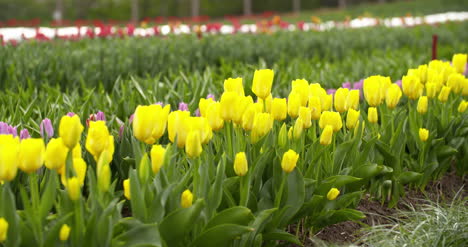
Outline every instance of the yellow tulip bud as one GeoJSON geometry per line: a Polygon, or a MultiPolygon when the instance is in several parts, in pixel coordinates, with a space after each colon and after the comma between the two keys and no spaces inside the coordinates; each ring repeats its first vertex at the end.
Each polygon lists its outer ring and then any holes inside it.
{"type": "MultiPolygon", "coordinates": [[[[160,105],[154,104],[153,105],[145,106],[140,105],[136,108],[132,125],[134,134],[137,139],[148,144],[153,144],[157,140],[164,135],[166,128],[169,113],[170,109],[170,105],[166,105],[164,108],[160,105]]],[[[103,131],[103,127],[99,126],[98,130],[103,131]]]]}
{"type": "Polygon", "coordinates": [[[7,221],[3,218],[0,218],[0,243],[2,243],[7,240],[8,229],[9,225],[7,221]]]}
{"type": "MultiPolygon", "coordinates": [[[[86,177],[87,165],[83,158],[73,158],[72,163],[73,161],[73,165],[74,173],[78,179],[79,183],[81,187],[84,185],[85,177],[86,177]]],[[[61,176],[61,181],[62,183],[66,188],[67,184],[67,178],[65,170],[66,170],[66,164],[59,169],[58,168],[58,172],[61,176]]]]}
{"type": "Polygon", "coordinates": [[[79,199],[81,194],[81,191],[79,179],[76,177],[72,177],[67,180],[67,185],[66,187],[68,192],[69,198],[73,201],[75,201],[79,199]]]}
{"type": "Polygon", "coordinates": [[[109,132],[107,127],[104,121],[91,121],[89,126],[88,133],[85,145],[86,149],[91,153],[96,161],[98,160],[101,153],[111,145],[114,143],[109,143],[110,139],[109,138],[109,132]]]}
{"type": "Polygon", "coordinates": [[[451,88],[447,86],[443,86],[441,92],[440,92],[438,97],[439,101],[443,102],[444,104],[448,99],[448,97],[451,91],[451,88]]]}
{"type": "Polygon", "coordinates": [[[313,96],[309,98],[309,107],[311,111],[311,118],[312,120],[316,120],[320,119],[321,114],[322,110],[321,107],[321,103],[320,98],[316,96],[313,96]]]}
{"type": "Polygon", "coordinates": [[[361,111],[357,111],[351,108],[352,109],[349,109],[347,113],[346,126],[349,129],[354,129],[357,125],[359,120],[360,112],[361,111]]]}
{"type": "Polygon", "coordinates": [[[427,83],[426,86],[426,93],[428,98],[432,98],[436,96],[437,91],[437,87],[436,83],[427,83]]]}
{"type": "Polygon", "coordinates": [[[339,131],[342,127],[342,120],[340,114],[337,112],[324,111],[321,116],[319,122],[319,127],[323,129],[328,125],[332,126],[333,127],[333,131],[335,132],[339,131]]]}
{"type": "Polygon", "coordinates": [[[403,76],[402,81],[403,93],[409,97],[409,98],[414,100],[420,97],[422,94],[424,86],[420,81],[419,77],[413,76],[403,76]]]}
{"type": "Polygon", "coordinates": [[[287,128],[285,123],[283,123],[278,134],[278,145],[281,147],[285,147],[287,142],[288,135],[287,132],[287,128]]]}
{"type": "Polygon", "coordinates": [[[466,111],[464,110],[466,110],[468,106],[468,102],[464,100],[461,102],[460,103],[458,107],[458,112],[462,113],[466,111]]]}
{"type": "Polygon", "coordinates": [[[336,111],[342,113],[346,111],[347,110],[346,105],[347,100],[349,93],[349,89],[345,88],[339,88],[336,92],[334,96],[334,106],[336,111]]]}
{"type": "Polygon", "coordinates": [[[43,165],[44,161],[45,149],[45,145],[43,139],[39,138],[31,138],[27,139],[23,139],[20,144],[19,157],[19,168],[26,173],[30,174],[30,173],[34,172],[39,169],[43,165]]]}
{"type": "Polygon", "coordinates": [[[273,119],[270,113],[257,113],[255,116],[252,127],[251,137],[252,143],[255,143],[263,137],[268,133],[269,133],[273,126],[273,119]]]}
{"type": "Polygon", "coordinates": [[[311,83],[309,86],[309,98],[312,97],[317,97],[321,98],[327,95],[326,90],[322,88],[320,84],[316,83],[311,83]]]}
{"type": "Polygon", "coordinates": [[[297,118],[299,119],[296,119],[295,124],[293,130],[293,135],[295,139],[299,139],[301,137],[303,130],[303,126],[304,126],[303,122],[301,118],[297,118]]]}
{"type": "Polygon", "coordinates": [[[202,152],[202,148],[200,134],[198,131],[190,131],[187,137],[185,148],[185,150],[187,154],[190,158],[195,158],[199,157],[202,152]]]}
{"type": "Polygon", "coordinates": [[[193,196],[193,195],[190,190],[188,190],[188,189],[184,191],[181,196],[181,206],[184,208],[188,208],[192,206],[193,196]]]}
{"type": "Polygon", "coordinates": [[[323,111],[327,111],[331,110],[333,101],[333,97],[330,93],[329,95],[326,95],[321,98],[322,113],[323,111]]]}
{"type": "Polygon", "coordinates": [[[387,107],[391,109],[394,109],[398,103],[402,95],[402,93],[400,87],[396,84],[391,84],[391,85],[387,90],[385,99],[386,101],[387,107]]]}
{"type": "Polygon", "coordinates": [[[240,98],[238,94],[234,92],[224,92],[221,97],[220,101],[221,107],[221,114],[222,118],[226,121],[230,121],[234,119],[236,113],[235,110],[235,106],[237,105],[238,101],[240,98]]]}
{"type": "Polygon", "coordinates": [[[224,125],[224,121],[221,115],[221,106],[219,102],[212,103],[214,104],[209,105],[206,111],[206,117],[213,131],[216,131],[222,129],[224,125]]]}
{"type": "Polygon", "coordinates": [[[69,238],[71,228],[66,224],[65,224],[60,228],[59,237],[60,241],[64,242],[68,240],[69,238]]]}
{"type": "Polygon", "coordinates": [[[111,178],[111,173],[109,164],[105,163],[101,166],[101,168],[98,172],[98,187],[102,192],[106,192],[109,190],[111,178]]]}
{"type": "Polygon", "coordinates": [[[364,96],[369,105],[374,107],[380,105],[380,104],[385,97],[386,87],[386,83],[382,76],[371,76],[365,79],[363,83],[363,88],[364,96]]]}
{"type": "Polygon", "coordinates": [[[448,78],[447,82],[447,86],[450,87],[453,92],[458,94],[459,93],[462,91],[463,87],[463,82],[465,79],[466,78],[462,75],[457,73],[452,73],[448,78]]]}
{"type": "Polygon", "coordinates": [[[377,123],[378,121],[378,113],[376,108],[374,107],[369,107],[368,110],[368,121],[371,123],[377,123]]]}
{"type": "Polygon", "coordinates": [[[19,164],[18,157],[19,157],[20,145],[19,138],[11,135],[0,135],[0,181],[12,181],[16,176],[19,164]]]}
{"type": "Polygon", "coordinates": [[[265,99],[270,95],[273,81],[274,74],[273,70],[267,69],[264,69],[260,70],[256,70],[254,74],[253,80],[252,91],[258,98],[265,99]]]}
{"type": "Polygon", "coordinates": [[[75,158],[82,158],[82,151],[81,146],[82,145],[78,144],[73,148],[72,153],[72,157],[75,158]]]}
{"type": "Polygon", "coordinates": [[[248,163],[247,158],[245,152],[240,152],[236,154],[234,164],[234,170],[237,176],[244,176],[247,174],[248,170],[248,163]]]}
{"type": "Polygon", "coordinates": [[[234,106],[234,114],[232,119],[234,123],[238,124],[238,125],[242,124],[242,118],[244,113],[249,106],[253,104],[253,100],[251,96],[243,97],[245,96],[239,96],[237,102],[234,106]]]}
{"type": "Polygon", "coordinates": [[[333,135],[333,127],[330,125],[326,125],[322,132],[321,136],[320,137],[320,144],[323,145],[327,145],[331,144],[332,139],[333,135]]]}
{"type": "Polygon", "coordinates": [[[301,97],[298,93],[294,92],[291,92],[288,97],[288,113],[291,118],[297,118],[299,113],[299,109],[301,106],[301,97]]]}
{"type": "Polygon", "coordinates": [[[336,188],[331,188],[327,194],[327,199],[330,200],[335,200],[338,196],[340,193],[340,191],[336,188]]]}
{"type": "Polygon", "coordinates": [[[422,142],[426,142],[429,136],[429,132],[428,130],[424,128],[420,128],[419,131],[419,137],[422,142]]]}
{"type": "Polygon", "coordinates": [[[299,110],[299,119],[301,119],[303,124],[303,128],[305,129],[310,128],[312,124],[311,121],[311,110],[307,107],[305,107],[301,106],[299,110]]]}
{"type": "Polygon", "coordinates": [[[186,140],[187,135],[190,130],[189,120],[190,116],[190,112],[186,111],[174,111],[169,114],[168,119],[168,135],[171,142],[174,143],[177,135],[177,145],[180,149],[181,148],[185,146],[186,140]]]}
{"type": "Polygon", "coordinates": [[[296,166],[299,156],[294,150],[290,149],[288,151],[283,154],[281,165],[283,171],[287,173],[289,173],[293,171],[296,166]]]}
{"type": "Polygon", "coordinates": [[[244,130],[248,131],[252,130],[254,120],[257,113],[257,110],[255,105],[253,103],[252,106],[251,104],[245,112],[244,112],[242,120],[242,126],[244,130]]]}
{"type": "Polygon", "coordinates": [[[293,81],[292,82],[292,91],[299,95],[301,104],[302,106],[306,106],[308,101],[309,95],[309,83],[304,79],[298,79],[293,81]]]}
{"type": "Polygon", "coordinates": [[[165,149],[160,145],[153,145],[151,151],[151,155],[152,169],[155,174],[157,174],[162,166],[163,166],[164,162],[166,149],[165,149]]]}
{"type": "Polygon", "coordinates": [[[427,96],[421,96],[418,101],[417,108],[418,113],[423,114],[425,114],[427,112],[428,104],[428,100],[427,96]]]}
{"type": "Polygon", "coordinates": [[[424,65],[420,65],[418,68],[418,73],[419,71],[418,75],[419,73],[420,82],[424,84],[427,82],[427,73],[428,67],[425,63],[424,65]]]}
{"type": "Polygon", "coordinates": [[[240,78],[230,78],[225,80],[224,83],[224,91],[227,92],[234,92],[238,94],[240,96],[244,96],[244,91],[242,78],[238,77],[240,78]]]}
{"type": "Polygon", "coordinates": [[[289,140],[291,140],[293,137],[293,127],[291,126],[288,131],[287,135],[289,140]]]}
{"type": "Polygon", "coordinates": [[[130,179],[126,179],[123,181],[124,195],[127,199],[127,200],[131,200],[130,182],[130,179]]]}
{"type": "Polygon", "coordinates": [[[360,91],[358,90],[350,90],[346,100],[346,103],[345,107],[347,110],[352,109],[357,110],[359,109],[360,91]]]}
{"type": "Polygon", "coordinates": [[[280,121],[284,120],[287,116],[287,104],[286,99],[282,98],[274,98],[272,102],[271,111],[271,113],[273,117],[275,120],[280,121]]]}
{"type": "Polygon", "coordinates": [[[190,131],[198,131],[200,134],[200,139],[203,145],[204,144],[208,143],[212,136],[212,130],[207,119],[203,117],[189,117],[188,120],[188,124],[190,127],[190,131]]]}
{"type": "Polygon", "coordinates": [[[211,107],[211,105],[216,102],[211,98],[206,99],[204,98],[200,98],[199,103],[199,107],[200,115],[204,117],[207,117],[207,111],[210,105],[211,107]]]}
{"type": "Polygon", "coordinates": [[[467,54],[454,54],[452,60],[452,64],[455,69],[457,73],[464,74],[466,69],[467,58],[467,54]]]}
{"type": "Polygon", "coordinates": [[[62,139],[64,143],[69,149],[73,149],[75,146],[79,141],[81,137],[82,132],[84,128],[80,121],[80,119],[78,115],[73,115],[72,117],[68,116],[63,116],[60,121],[59,128],[59,135],[62,139]]]}

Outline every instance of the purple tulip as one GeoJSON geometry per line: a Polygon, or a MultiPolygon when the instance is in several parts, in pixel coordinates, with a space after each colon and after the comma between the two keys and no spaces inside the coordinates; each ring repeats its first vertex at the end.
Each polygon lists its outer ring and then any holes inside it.
{"type": "Polygon", "coordinates": [[[54,133],[54,130],[50,119],[46,118],[41,122],[40,127],[40,133],[43,138],[45,135],[46,134],[48,138],[49,138],[53,137],[54,133]],[[45,134],[44,132],[45,130],[45,134]]]}
{"type": "Polygon", "coordinates": [[[349,82],[345,82],[342,84],[342,88],[352,89],[351,88],[351,83],[349,82]]]}
{"type": "Polygon", "coordinates": [[[105,114],[101,111],[99,111],[96,115],[96,121],[106,121],[105,114]]]}
{"type": "Polygon", "coordinates": [[[336,91],[336,89],[328,89],[327,91],[327,95],[328,94],[334,95],[336,91]]]}
{"type": "Polygon", "coordinates": [[[31,137],[27,129],[22,129],[20,132],[20,138],[21,140],[30,138],[31,137]]]}
{"type": "Polygon", "coordinates": [[[73,113],[75,112],[69,112],[68,111],[67,116],[72,117],[77,114],[73,113]]]}
{"type": "Polygon", "coordinates": [[[200,111],[198,108],[195,112],[195,116],[198,117],[202,116],[201,115],[200,111]]]}
{"type": "Polygon", "coordinates": [[[188,106],[189,105],[183,102],[180,102],[179,105],[179,110],[182,111],[189,111],[188,106]]]}
{"type": "Polygon", "coordinates": [[[215,100],[215,95],[213,94],[208,94],[206,98],[208,99],[211,98],[214,102],[215,100]]]}
{"type": "Polygon", "coordinates": [[[119,129],[119,137],[122,138],[123,137],[124,129],[124,124],[122,124],[119,129]]]}
{"type": "Polygon", "coordinates": [[[401,89],[402,87],[402,80],[398,80],[394,83],[397,84],[401,89]]]}
{"type": "Polygon", "coordinates": [[[161,101],[154,103],[155,105],[159,105],[163,107],[164,106],[163,102],[159,102],[161,101]]]}
{"type": "Polygon", "coordinates": [[[17,132],[17,128],[12,126],[8,126],[8,134],[10,134],[14,136],[12,137],[16,137],[18,136],[17,132]]]}
{"type": "Polygon", "coordinates": [[[357,89],[361,90],[363,87],[363,80],[358,81],[360,82],[355,82],[353,85],[353,89],[357,89]]]}
{"type": "Polygon", "coordinates": [[[0,122],[0,134],[9,134],[8,131],[8,126],[9,126],[8,124],[4,122],[0,122]]]}
{"type": "Polygon", "coordinates": [[[132,114],[129,118],[129,124],[132,124],[134,118],[134,114],[132,114]]]}

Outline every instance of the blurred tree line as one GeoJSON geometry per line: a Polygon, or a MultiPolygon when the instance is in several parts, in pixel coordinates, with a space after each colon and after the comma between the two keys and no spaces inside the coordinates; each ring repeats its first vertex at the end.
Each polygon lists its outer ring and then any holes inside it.
{"type": "Polygon", "coordinates": [[[395,0],[0,0],[0,21],[12,19],[27,20],[38,18],[44,21],[65,19],[70,20],[84,19],[119,20],[140,20],[147,17],[165,16],[163,17],[175,16],[179,17],[204,15],[214,17],[218,17],[228,15],[237,15],[262,13],[266,11],[284,12],[288,12],[313,9],[321,7],[346,7],[347,5],[358,4],[366,2],[387,2],[395,0]]]}

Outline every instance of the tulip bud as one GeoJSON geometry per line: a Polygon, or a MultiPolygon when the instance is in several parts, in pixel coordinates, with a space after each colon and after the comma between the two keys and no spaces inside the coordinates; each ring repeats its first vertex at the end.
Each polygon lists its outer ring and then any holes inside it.
{"type": "Polygon", "coordinates": [[[286,99],[282,98],[274,98],[272,101],[271,109],[271,113],[274,119],[278,121],[280,121],[284,120],[287,116],[287,104],[286,99]]]}
{"type": "Polygon", "coordinates": [[[235,107],[238,101],[239,97],[238,93],[232,92],[224,92],[221,97],[220,103],[221,105],[221,114],[222,118],[226,121],[230,121],[234,119],[235,111],[235,107]]]}
{"type": "Polygon", "coordinates": [[[47,145],[47,147],[45,153],[45,166],[49,169],[54,170],[58,170],[65,166],[67,155],[69,150],[65,145],[62,140],[62,138],[52,138],[47,145]]]}
{"type": "Polygon", "coordinates": [[[28,130],[26,129],[22,129],[20,132],[20,140],[31,138],[31,137],[28,130]]]}
{"type": "Polygon", "coordinates": [[[376,108],[374,107],[369,107],[368,110],[368,121],[371,123],[377,123],[378,121],[378,113],[376,108]]]}
{"type": "MultiPolygon", "coordinates": [[[[170,109],[170,105],[166,105],[164,108],[158,104],[152,104],[154,105],[143,106],[139,105],[136,109],[134,115],[132,124],[134,136],[139,140],[147,144],[151,144],[155,143],[158,139],[164,135],[166,127],[168,121],[168,117],[170,109]]],[[[181,111],[188,115],[191,113],[185,111],[181,111]]]]}
{"type": "Polygon", "coordinates": [[[80,118],[76,115],[70,116],[66,115],[68,116],[63,116],[60,121],[59,128],[59,135],[62,139],[64,143],[69,149],[73,149],[75,146],[80,140],[82,132],[84,128],[80,121],[80,118]]]}
{"type": "Polygon", "coordinates": [[[441,91],[438,97],[439,101],[443,102],[444,104],[448,99],[449,93],[450,95],[451,88],[447,86],[443,86],[441,91]]]}
{"type": "MultiPolygon", "coordinates": [[[[242,118],[244,113],[249,106],[253,104],[253,100],[251,96],[243,97],[245,96],[239,96],[237,100],[237,103],[233,106],[234,108],[234,114],[232,120],[235,123],[239,125],[243,124],[242,123],[242,118]]],[[[262,107],[263,109],[263,104],[262,107]]]]}
{"type": "Polygon", "coordinates": [[[278,136],[278,145],[281,147],[285,147],[287,142],[288,135],[287,132],[287,128],[285,123],[284,122],[280,129],[278,136]]]}
{"type": "Polygon", "coordinates": [[[18,137],[14,137],[11,135],[5,135],[1,134],[0,137],[0,181],[12,181],[16,176],[18,168],[19,163],[18,159],[20,147],[20,143],[18,137]]]}
{"type": "Polygon", "coordinates": [[[299,119],[296,119],[295,124],[293,130],[293,135],[295,139],[299,139],[301,136],[303,131],[303,127],[304,125],[301,118],[297,118],[299,119]]]}
{"type": "Polygon", "coordinates": [[[104,163],[101,167],[100,172],[98,172],[98,188],[99,188],[101,192],[106,192],[109,190],[111,178],[111,173],[109,164],[104,163]]]}
{"type": "Polygon", "coordinates": [[[240,96],[244,96],[244,90],[243,85],[242,78],[238,77],[240,78],[230,78],[225,80],[224,83],[224,91],[227,92],[234,92],[238,94],[240,96]]]}
{"type": "Polygon", "coordinates": [[[296,166],[299,156],[294,150],[290,149],[288,151],[284,153],[281,164],[281,166],[284,172],[289,173],[293,171],[296,166]]]}
{"type": "Polygon", "coordinates": [[[309,98],[309,104],[308,106],[311,111],[311,118],[312,120],[316,120],[320,119],[321,113],[321,103],[320,98],[316,96],[313,96],[309,98]]]}
{"type": "Polygon", "coordinates": [[[425,114],[427,112],[428,104],[428,100],[427,96],[421,96],[418,101],[417,108],[417,112],[421,114],[425,114]]]}
{"type": "Polygon", "coordinates": [[[462,113],[466,111],[464,110],[466,110],[468,106],[468,102],[464,100],[461,102],[460,103],[458,107],[458,112],[462,113]]]}
{"type": "Polygon", "coordinates": [[[292,91],[299,95],[301,103],[300,102],[301,106],[306,106],[308,101],[309,95],[309,83],[304,79],[298,79],[293,81],[292,82],[292,91]]]}
{"type": "Polygon", "coordinates": [[[332,126],[333,127],[333,131],[335,132],[339,131],[342,127],[342,120],[340,114],[337,112],[324,111],[321,116],[319,122],[319,127],[323,129],[324,128],[328,125],[332,126]]]}
{"type": "Polygon", "coordinates": [[[124,195],[127,199],[128,200],[132,199],[131,198],[130,185],[130,180],[128,179],[126,179],[123,181],[124,195]]]}
{"type": "Polygon", "coordinates": [[[340,112],[341,113],[345,112],[347,110],[346,105],[347,100],[349,93],[349,89],[345,88],[339,88],[336,92],[334,96],[334,104],[336,111],[340,112]]]}
{"type": "Polygon", "coordinates": [[[237,176],[244,176],[247,174],[248,170],[248,163],[245,152],[240,152],[236,154],[234,164],[234,170],[237,176]]]}
{"type": "Polygon", "coordinates": [[[381,76],[370,76],[363,81],[363,89],[365,98],[369,105],[374,107],[379,105],[385,97],[385,94],[382,94],[383,91],[384,86],[382,81],[383,81],[381,76]]]}
{"type": "Polygon", "coordinates": [[[20,144],[19,157],[19,168],[24,172],[29,174],[38,170],[42,166],[44,162],[45,146],[43,139],[39,138],[31,138],[22,140],[20,144]]]}
{"type": "Polygon", "coordinates": [[[65,224],[60,228],[59,237],[60,241],[64,242],[68,240],[69,238],[71,228],[66,224],[65,224]]]}
{"type": "Polygon", "coordinates": [[[199,103],[199,108],[200,114],[201,116],[206,117],[208,107],[215,102],[214,100],[210,98],[206,99],[204,98],[200,98],[199,103]]]}
{"type": "Polygon", "coordinates": [[[402,85],[404,94],[408,96],[409,98],[414,100],[420,97],[422,93],[424,86],[420,81],[419,77],[408,75],[410,76],[403,76],[402,81],[402,85]]]}
{"type": "Polygon", "coordinates": [[[255,143],[267,134],[272,129],[273,125],[273,119],[269,113],[257,113],[255,116],[252,127],[251,137],[252,143],[255,143]]]}
{"type": "Polygon", "coordinates": [[[242,126],[244,130],[248,131],[252,130],[254,120],[257,113],[256,107],[253,103],[252,105],[250,105],[244,113],[242,119],[242,126]]]}
{"type": "Polygon", "coordinates": [[[297,118],[299,113],[299,110],[301,106],[301,97],[298,93],[292,92],[291,92],[288,97],[288,113],[291,118],[297,118]]]}
{"type": "Polygon", "coordinates": [[[311,121],[311,110],[309,108],[301,106],[299,110],[299,119],[301,119],[303,124],[303,128],[305,129],[310,128],[312,124],[311,121]]]}
{"type": "Polygon", "coordinates": [[[323,96],[321,99],[322,113],[323,111],[327,111],[331,110],[333,101],[333,96],[330,94],[323,96]]]}
{"type": "Polygon", "coordinates": [[[175,139],[177,135],[177,146],[180,148],[185,147],[186,137],[190,129],[189,123],[190,113],[185,111],[174,111],[169,114],[168,119],[168,135],[171,142],[173,143],[176,141],[175,139]]]}
{"type": "Polygon", "coordinates": [[[5,218],[1,217],[3,218],[0,218],[0,244],[7,240],[7,237],[9,225],[5,218]]]}
{"type": "Polygon", "coordinates": [[[267,69],[264,69],[260,70],[256,70],[254,74],[253,80],[252,91],[258,98],[265,99],[270,95],[273,81],[274,74],[273,70],[267,69]]]}
{"type": "Polygon", "coordinates": [[[217,131],[223,128],[224,124],[224,121],[221,115],[221,106],[219,102],[212,103],[214,104],[209,105],[206,111],[206,117],[208,120],[209,124],[213,131],[217,131]]]}
{"type": "Polygon", "coordinates": [[[192,206],[193,196],[193,195],[190,190],[188,190],[188,189],[184,191],[181,196],[181,204],[182,208],[188,208],[192,206]]]}
{"type": "Polygon", "coordinates": [[[187,152],[188,157],[193,158],[195,158],[199,157],[202,152],[202,148],[201,144],[200,133],[197,131],[190,131],[187,137],[185,148],[186,154],[187,152]]]}
{"type": "Polygon", "coordinates": [[[465,79],[465,78],[462,74],[454,73],[450,75],[449,76],[447,82],[447,86],[451,88],[451,92],[452,91],[457,94],[460,93],[463,88],[463,82],[465,79]]]}
{"type": "Polygon", "coordinates": [[[153,145],[151,151],[151,155],[152,169],[154,174],[157,174],[162,166],[163,166],[165,157],[166,149],[165,149],[160,145],[153,145]]]}
{"type": "Polygon", "coordinates": [[[426,142],[429,136],[429,132],[428,130],[424,128],[420,128],[419,131],[419,137],[422,142],[426,142]]]}
{"type": "Polygon", "coordinates": [[[351,108],[352,109],[349,109],[347,113],[346,126],[349,129],[354,129],[357,125],[359,120],[360,112],[361,111],[357,111],[351,108]]]}
{"type": "Polygon", "coordinates": [[[348,95],[346,101],[345,109],[349,110],[350,109],[358,110],[359,109],[360,91],[358,90],[350,90],[348,95]]]}
{"type": "Polygon", "coordinates": [[[437,91],[437,87],[436,83],[434,83],[430,82],[432,83],[427,83],[426,86],[426,93],[428,98],[434,98],[436,95],[437,91]]]}
{"type": "Polygon", "coordinates": [[[81,190],[78,178],[76,177],[72,177],[67,180],[67,185],[66,187],[68,192],[69,198],[73,201],[75,201],[79,199],[81,194],[81,190]]]}
{"type": "Polygon", "coordinates": [[[40,127],[40,133],[42,137],[47,136],[49,138],[51,138],[54,134],[54,130],[50,119],[46,118],[41,122],[40,127]]]}
{"type": "Polygon", "coordinates": [[[340,193],[340,191],[336,188],[331,188],[327,194],[327,199],[330,200],[335,200],[338,196],[340,193]]]}
{"type": "Polygon", "coordinates": [[[332,140],[333,134],[333,127],[331,125],[327,125],[323,130],[321,135],[320,138],[320,144],[323,145],[330,145],[332,140]]]}
{"type": "Polygon", "coordinates": [[[388,108],[393,109],[396,107],[402,95],[402,93],[400,87],[396,84],[392,84],[387,90],[385,99],[388,108]]]}
{"type": "Polygon", "coordinates": [[[467,59],[467,54],[454,54],[452,60],[452,64],[455,69],[457,73],[464,74],[466,69],[467,59]]]}

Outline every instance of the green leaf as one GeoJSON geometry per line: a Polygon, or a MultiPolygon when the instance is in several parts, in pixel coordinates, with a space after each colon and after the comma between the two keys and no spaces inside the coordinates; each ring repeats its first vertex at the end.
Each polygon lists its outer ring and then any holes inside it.
{"type": "Polygon", "coordinates": [[[374,177],[380,173],[383,169],[383,166],[375,164],[366,164],[359,167],[353,172],[353,175],[360,178],[370,178],[374,177]]]}
{"type": "Polygon", "coordinates": [[[46,172],[48,172],[47,181],[46,185],[41,197],[40,201],[39,210],[40,210],[39,214],[41,219],[45,218],[50,212],[50,210],[55,202],[56,198],[57,186],[57,174],[54,170],[50,170],[46,172]]]}
{"type": "Polygon", "coordinates": [[[255,218],[254,217],[249,208],[238,206],[236,207],[228,208],[221,212],[211,219],[205,227],[205,229],[208,229],[214,227],[218,225],[227,224],[231,224],[246,225],[251,221],[255,218]]]}
{"type": "Polygon", "coordinates": [[[130,192],[132,196],[131,200],[130,200],[132,211],[133,216],[138,219],[145,221],[147,217],[146,207],[144,197],[144,195],[140,186],[139,179],[135,169],[130,170],[130,192]]]}
{"type": "Polygon", "coordinates": [[[143,246],[160,247],[164,246],[159,233],[158,229],[157,224],[144,224],[136,220],[132,219],[124,219],[116,225],[116,228],[121,228],[116,232],[121,233],[114,237],[112,241],[112,247],[122,247],[143,246]]]}
{"type": "Polygon", "coordinates": [[[335,188],[339,188],[347,184],[353,183],[361,180],[361,178],[345,175],[335,175],[337,176],[333,176],[329,177],[322,181],[323,182],[319,185],[315,194],[324,195],[332,188],[335,187],[335,188]]]}
{"type": "Polygon", "coordinates": [[[420,173],[408,171],[404,172],[402,172],[398,178],[401,184],[403,185],[417,181],[422,177],[422,174],[420,173]]]}
{"type": "Polygon", "coordinates": [[[248,227],[240,225],[230,224],[225,224],[223,225],[219,225],[215,227],[211,228],[204,232],[194,241],[193,246],[204,247],[212,247],[229,246],[230,242],[237,237],[243,234],[254,231],[255,229],[248,227]]]}
{"type": "Polygon", "coordinates": [[[291,234],[281,230],[276,230],[276,231],[265,233],[263,235],[263,240],[266,241],[279,241],[277,240],[287,241],[287,242],[301,246],[303,246],[303,245],[297,237],[291,234]]]}
{"type": "MultiPolygon", "coordinates": [[[[314,222],[314,226],[320,228],[326,227],[326,226],[350,220],[353,221],[359,220],[365,218],[365,215],[361,212],[357,210],[351,209],[341,209],[339,210],[333,210],[326,212],[326,214],[322,216],[317,218],[314,222]]],[[[317,231],[318,229],[313,228],[317,231]]]]}

